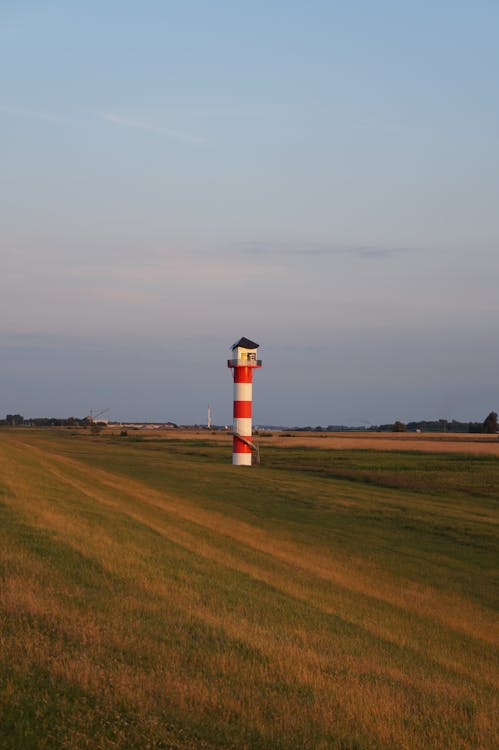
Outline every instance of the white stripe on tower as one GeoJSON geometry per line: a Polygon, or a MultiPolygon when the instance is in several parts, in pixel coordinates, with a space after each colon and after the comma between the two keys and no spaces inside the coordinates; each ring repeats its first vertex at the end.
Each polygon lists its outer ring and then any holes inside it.
{"type": "Polygon", "coordinates": [[[251,437],[252,433],[252,418],[234,418],[233,426],[233,430],[234,434],[237,434],[242,436],[251,437]]]}
{"type": "Polygon", "coordinates": [[[239,401],[243,401],[252,402],[252,382],[237,382],[234,378],[234,402],[239,401]]]}

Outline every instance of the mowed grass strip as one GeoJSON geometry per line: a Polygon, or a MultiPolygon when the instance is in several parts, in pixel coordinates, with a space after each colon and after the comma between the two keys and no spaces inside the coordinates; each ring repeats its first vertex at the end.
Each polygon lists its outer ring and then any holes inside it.
{"type": "MultiPolygon", "coordinates": [[[[163,490],[166,486],[171,493],[194,499],[197,507],[221,511],[224,517],[247,521],[255,535],[255,527],[285,536],[315,549],[326,547],[329,556],[332,550],[342,550],[341,559],[347,558],[350,573],[353,555],[370,569],[379,561],[381,572],[388,568],[392,579],[399,572],[405,583],[409,577],[421,584],[426,577],[433,587],[440,585],[439,602],[452,590],[489,605],[497,601],[497,579],[493,576],[497,565],[497,506],[499,498],[499,461],[485,456],[483,464],[474,456],[460,457],[457,464],[454,456],[401,453],[396,457],[391,453],[339,452],[337,461],[360,462],[355,482],[331,479],[323,481],[313,473],[295,471],[301,451],[278,449],[266,454],[266,467],[287,461],[291,470],[277,474],[262,467],[253,467],[251,482],[241,482],[238,475],[224,464],[231,451],[220,454],[220,447],[202,442],[158,445],[149,443],[120,445],[101,443],[99,450],[84,440],[71,455],[95,468],[99,466],[124,474],[128,481],[138,479],[142,485],[163,490]],[[418,477],[435,475],[434,462],[440,461],[443,474],[465,471],[468,458],[474,477],[482,476],[491,489],[485,497],[455,493],[442,480],[436,481],[432,493],[422,492],[418,477]],[[401,474],[413,476],[413,488],[402,491],[383,486],[381,478],[376,486],[362,481],[367,459],[370,467],[378,465],[378,473],[382,476],[388,470],[393,477],[398,464],[401,474]]],[[[326,460],[322,451],[315,451],[315,469],[320,470],[326,460]]],[[[309,461],[313,469],[314,451],[307,450],[309,461]]],[[[338,559],[335,574],[342,567],[338,559]]],[[[327,453],[330,466],[333,458],[327,453]]]]}
{"type": "Polygon", "coordinates": [[[494,580],[490,498],[472,499],[473,511],[436,496],[405,494],[401,491],[280,468],[238,472],[210,452],[174,453],[167,444],[152,452],[148,446],[109,443],[16,432],[1,436],[2,533],[2,747],[353,748],[494,748],[499,740],[494,727],[497,679],[493,610],[490,603],[494,580]],[[431,525],[439,528],[448,516],[444,550],[431,549],[431,525]],[[473,540],[466,554],[462,553],[463,540],[473,540]],[[419,529],[427,514],[428,532],[419,529]],[[471,595],[475,583],[483,592],[471,595]]]}

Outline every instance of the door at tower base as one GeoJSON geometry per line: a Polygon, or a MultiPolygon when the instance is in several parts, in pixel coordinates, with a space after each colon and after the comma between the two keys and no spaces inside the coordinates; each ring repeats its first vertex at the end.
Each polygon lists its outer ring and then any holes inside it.
{"type": "Polygon", "coordinates": [[[233,416],[233,444],[232,461],[233,465],[252,466],[252,451],[254,447],[252,440],[252,382],[253,370],[261,367],[261,361],[257,359],[258,344],[244,337],[232,345],[232,357],[228,362],[228,367],[233,369],[234,389],[233,416]]]}

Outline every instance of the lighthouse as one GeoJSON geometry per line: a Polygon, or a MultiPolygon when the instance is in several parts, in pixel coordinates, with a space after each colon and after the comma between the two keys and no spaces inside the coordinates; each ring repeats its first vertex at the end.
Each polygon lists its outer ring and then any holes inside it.
{"type": "Polygon", "coordinates": [[[258,344],[243,336],[231,346],[232,358],[228,360],[228,367],[233,370],[234,390],[233,417],[233,446],[232,461],[233,465],[252,466],[252,451],[256,449],[252,439],[252,379],[254,369],[262,367],[262,361],[257,359],[258,344]]]}

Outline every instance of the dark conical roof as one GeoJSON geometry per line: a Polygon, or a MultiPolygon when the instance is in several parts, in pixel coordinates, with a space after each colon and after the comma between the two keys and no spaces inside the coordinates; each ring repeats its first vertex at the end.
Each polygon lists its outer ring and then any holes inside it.
{"type": "Polygon", "coordinates": [[[232,350],[238,347],[243,347],[249,349],[257,349],[259,346],[259,344],[252,341],[245,337],[242,337],[237,341],[233,344],[231,348],[232,350]]]}

